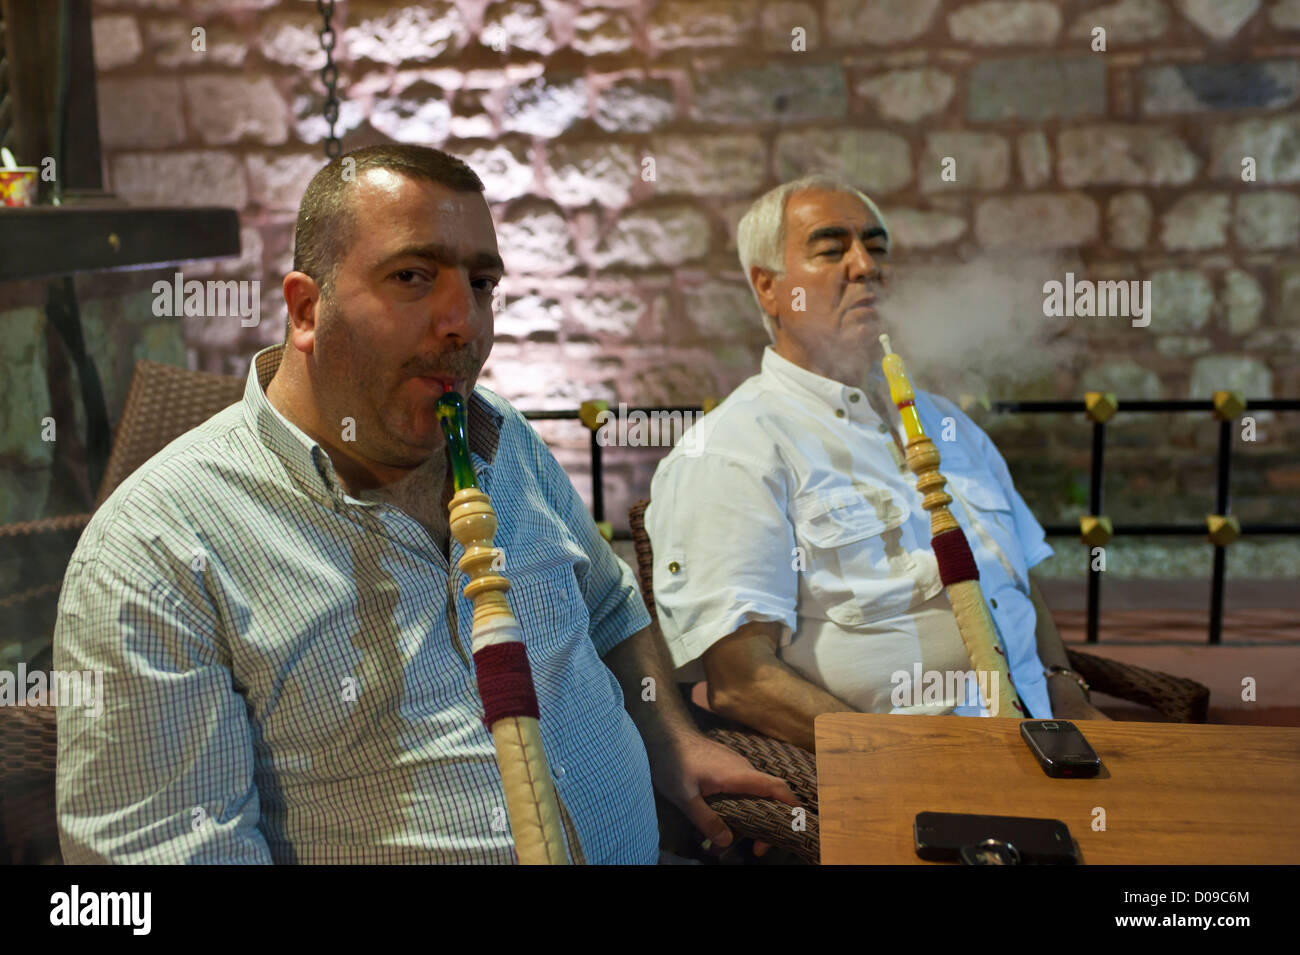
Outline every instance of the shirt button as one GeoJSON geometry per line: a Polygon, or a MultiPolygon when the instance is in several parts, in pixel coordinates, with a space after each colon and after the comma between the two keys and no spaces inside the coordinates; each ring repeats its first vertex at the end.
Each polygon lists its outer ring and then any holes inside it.
{"type": "Polygon", "coordinates": [[[566,773],[565,767],[557,764],[553,770],[554,777],[558,780],[563,779],[566,773]]]}
{"type": "Polygon", "coordinates": [[[994,598],[990,600],[991,607],[992,606],[995,610],[997,607],[997,602],[995,598],[994,598]]]}
{"type": "Polygon", "coordinates": [[[878,431],[883,434],[888,433],[888,426],[882,423],[878,427],[878,431]]]}
{"type": "Polygon", "coordinates": [[[856,403],[860,400],[860,395],[856,393],[850,393],[849,400],[856,403]]]}
{"type": "Polygon", "coordinates": [[[845,418],[845,412],[843,409],[837,408],[835,412],[837,418],[845,418]]]}
{"type": "Polygon", "coordinates": [[[673,561],[668,564],[668,569],[670,573],[675,574],[679,573],[680,567],[680,563],[673,561]]]}

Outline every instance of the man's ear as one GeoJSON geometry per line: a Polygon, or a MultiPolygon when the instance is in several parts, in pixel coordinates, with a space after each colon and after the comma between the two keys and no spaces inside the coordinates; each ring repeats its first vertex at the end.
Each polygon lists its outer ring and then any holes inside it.
{"type": "Polygon", "coordinates": [[[775,287],[777,279],[777,273],[760,266],[755,265],[750,267],[750,278],[762,308],[774,321],[778,321],[779,307],[775,287]]]}
{"type": "Polygon", "coordinates": [[[288,321],[287,342],[300,351],[311,353],[316,327],[321,291],[314,279],[301,271],[292,271],[283,278],[282,289],[288,310],[288,321]]]}

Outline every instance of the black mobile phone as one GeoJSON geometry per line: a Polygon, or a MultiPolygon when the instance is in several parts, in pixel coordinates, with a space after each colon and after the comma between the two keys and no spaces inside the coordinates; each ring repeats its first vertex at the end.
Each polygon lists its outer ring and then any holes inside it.
{"type": "Polygon", "coordinates": [[[1079,729],[1069,721],[1059,720],[1025,720],[1020,723],[1020,733],[1047,775],[1051,777],[1094,777],[1100,772],[1100,760],[1079,729]]]}
{"type": "Polygon", "coordinates": [[[959,861],[963,848],[982,845],[991,839],[1012,846],[1023,864],[1077,864],[1078,856],[1067,826],[1059,820],[1046,818],[995,816],[932,812],[921,812],[916,815],[914,825],[915,851],[920,858],[937,861],[959,861]]]}

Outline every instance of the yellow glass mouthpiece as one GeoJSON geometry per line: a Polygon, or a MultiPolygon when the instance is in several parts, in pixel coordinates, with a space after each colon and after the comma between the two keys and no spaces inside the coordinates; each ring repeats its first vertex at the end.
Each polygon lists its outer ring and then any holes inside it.
{"type": "Polygon", "coordinates": [[[882,362],[882,368],[889,386],[891,399],[899,409],[908,444],[925,436],[920,420],[914,405],[914,391],[901,356],[893,352],[889,336],[882,333],[879,338],[885,353],[882,362]]]}

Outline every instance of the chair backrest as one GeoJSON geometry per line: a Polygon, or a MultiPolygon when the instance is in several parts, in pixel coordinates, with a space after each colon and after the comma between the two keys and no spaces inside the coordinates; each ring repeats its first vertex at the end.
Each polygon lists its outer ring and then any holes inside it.
{"type": "Polygon", "coordinates": [[[57,861],[59,844],[56,814],[56,710],[48,706],[2,706],[0,710],[0,864],[57,861]]]}
{"type": "Polygon", "coordinates": [[[173,440],[242,398],[245,382],[242,378],[190,370],[141,359],[136,365],[113,446],[95,503],[97,509],[133,471],[173,440]]]}
{"type": "Polygon", "coordinates": [[[658,625],[657,615],[653,593],[653,553],[652,544],[645,527],[645,511],[650,502],[648,498],[636,502],[629,510],[629,526],[635,549],[637,564],[637,578],[643,600],[654,624],[658,625]]]}
{"type": "MultiPolygon", "coordinates": [[[[136,364],[113,446],[94,505],[97,509],[134,470],[172,441],[243,397],[244,378],[199,372],[142,359],[136,364]]],[[[57,854],[58,837],[55,813],[55,780],[57,733],[54,707],[0,707],[0,857],[10,861],[24,861],[32,851],[57,854]]]]}
{"type": "Polygon", "coordinates": [[[56,712],[55,707],[30,705],[0,707],[0,753],[4,754],[0,762],[0,785],[9,778],[25,774],[53,774],[55,770],[56,712]]]}

